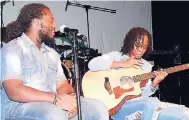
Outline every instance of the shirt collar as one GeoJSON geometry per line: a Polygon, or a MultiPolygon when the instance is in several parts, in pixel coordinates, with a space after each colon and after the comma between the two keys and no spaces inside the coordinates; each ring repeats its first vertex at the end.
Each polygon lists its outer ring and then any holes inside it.
{"type": "Polygon", "coordinates": [[[25,33],[22,33],[21,37],[23,41],[23,45],[26,47],[30,47],[30,46],[34,45],[34,44],[25,33]]]}
{"type": "MultiPolygon", "coordinates": [[[[23,41],[23,45],[26,47],[28,47],[35,46],[36,48],[36,46],[25,33],[22,33],[21,37],[23,41]]],[[[51,50],[48,46],[47,48],[47,44],[46,46],[43,42],[41,45],[41,50],[42,52],[47,51],[51,51],[51,50]]]]}
{"type": "Polygon", "coordinates": [[[43,43],[42,42],[41,49],[42,52],[47,51],[49,52],[52,51],[50,47],[49,47],[43,43]]]}

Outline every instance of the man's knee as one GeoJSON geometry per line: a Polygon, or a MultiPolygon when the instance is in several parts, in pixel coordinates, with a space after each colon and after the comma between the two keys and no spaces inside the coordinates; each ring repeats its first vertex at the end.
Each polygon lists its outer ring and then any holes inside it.
{"type": "Polygon", "coordinates": [[[88,105],[90,105],[90,109],[91,108],[97,112],[101,113],[105,113],[103,112],[107,113],[108,111],[108,110],[107,106],[103,103],[97,100],[92,100],[91,104],[88,105]]]}
{"type": "Polygon", "coordinates": [[[67,117],[67,112],[63,110],[58,108],[54,105],[49,103],[41,102],[36,102],[32,103],[28,103],[24,104],[17,108],[17,109],[20,113],[17,112],[16,116],[21,116],[26,117],[24,116],[35,118],[36,120],[40,119],[38,120],[65,120],[69,119],[67,117]]]}
{"type": "Polygon", "coordinates": [[[53,108],[46,110],[42,112],[41,113],[40,119],[41,118],[40,120],[68,120],[67,113],[67,111],[65,111],[56,107],[53,107],[53,108]]]}

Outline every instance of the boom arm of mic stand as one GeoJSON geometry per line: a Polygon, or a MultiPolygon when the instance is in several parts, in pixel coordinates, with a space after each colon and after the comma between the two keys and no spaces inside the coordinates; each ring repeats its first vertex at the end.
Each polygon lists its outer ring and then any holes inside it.
{"type": "Polygon", "coordinates": [[[69,5],[80,7],[84,8],[88,7],[86,8],[96,10],[107,12],[114,13],[116,13],[116,10],[105,8],[97,7],[89,5],[81,5],[83,4],[69,2],[69,5]]]}
{"type": "Polygon", "coordinates": [[[3,1],[1,1],[1,6],[5,5],[7,3],[11,1],[9,0],[7,2],[7,0],[3,1]]]}

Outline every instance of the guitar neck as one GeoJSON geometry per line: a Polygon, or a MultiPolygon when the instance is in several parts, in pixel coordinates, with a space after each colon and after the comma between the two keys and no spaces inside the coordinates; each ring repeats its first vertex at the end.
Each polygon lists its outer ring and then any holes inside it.
{"type": "MultiPolygon", "coordinates": [[[[180,65],[173,67],[171,67],[163,70],[165,71],[169,74],[181,71],[188,69],[189,69],[189,64],[182,64],[184,65],[180,65]]],[[[134,83],[135,82],[139,82],[144,80],[151,79],[155,77],[155,75],[152,71],[151,73],[147,73],[140,75],[133,76],[134,83]]]]}

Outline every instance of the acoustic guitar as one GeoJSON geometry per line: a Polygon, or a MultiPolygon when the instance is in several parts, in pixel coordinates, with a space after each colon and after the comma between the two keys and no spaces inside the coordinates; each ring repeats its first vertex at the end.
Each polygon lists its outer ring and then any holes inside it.
{"type": "MultiPolygon", "coordinates": [[[[154,72],[146,73],[143,72],[142,69],[130,68],[126,68],[124,69],[113,69],[106,71],[96,71],[98,72],[90,71],[86,72],[82,80],[82,85],[83,93],[85,97],[99,100],[105,104],[108,107],[110,116],[115,114],[115,113],[119,111],[119,110],[125,102],[127,100],[135,98],[141,95],[141,90],[140,83],[145,80],[150,80],[150,79],[155,77],[155,76],[154,72]]],[[[189,69],[189,64],[182,64],[184,65],[179,65],[177,66],[164,69],[168,74],[173,73],[184,70],[189,69]]]]}

